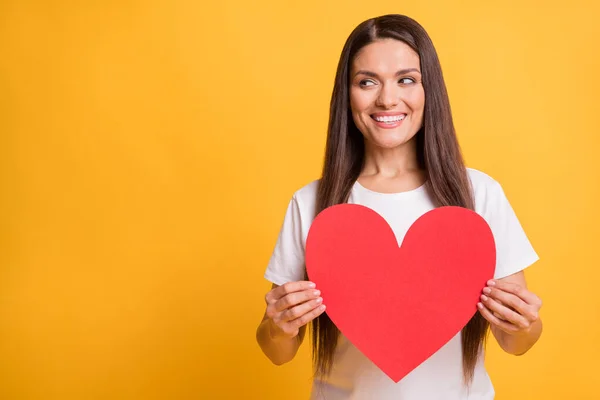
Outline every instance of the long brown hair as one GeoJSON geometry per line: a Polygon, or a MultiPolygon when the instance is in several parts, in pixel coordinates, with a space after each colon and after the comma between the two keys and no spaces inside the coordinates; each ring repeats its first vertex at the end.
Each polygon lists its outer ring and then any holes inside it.
{"type": "MultiPolygon", "coordinates": [[[[330,106],[330,113],[324,163],[317,195],[316,215],[327,207],[347,202],[352,186],[358,178],[363,166],[365,149],[363,137],[353,121],[349,104],[349,72],[354,58],[360,49],[378,39],[390,38],[399,40],[407,44],[419,55],[423,85],[426,98],[422,126],[415,136],[419,167],[426,171],[426,187],[436,206],[459,206],[474,210],[474,201],[467,173],[455,133],[448,96],[439,60],[432,41],[422,26],[412,19],[402,15],[385,15],[365,21],[356,27],[345,42],[339,61],[330,106]]],[[[319,375],[327,375],[331,368],[337,342],[340,332],[324,312],[312,322],[312,350],[315,373],[319,375]]],[[[462,330],[463,367],[465,382],[471,382],[479,355],[484,345],[488,326],[487,321],[477,312],[462,330]]]]}

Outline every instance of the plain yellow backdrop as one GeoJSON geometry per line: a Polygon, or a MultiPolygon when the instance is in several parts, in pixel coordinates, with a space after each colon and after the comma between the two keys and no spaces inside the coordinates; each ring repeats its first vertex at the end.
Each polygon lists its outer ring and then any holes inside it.
{"type": "Polygon", "coordinates": [[[489,345],[486,362],[500,400],[569,399],[600,398],[597,387],[600,353],[600,272],[598,265],[600,158],[599,6],[593,1],[416,2],[312,1],[297,2],[193,1],[44,1],[4,0],[0,7],[0,399],[307,399],[310,387],[310,354],[306,345],[292,363],[273,367],[255,344],[255,329],[263,313],[268,283],[262,278],[290,197],[295,190],[320,176],[329,102],[337,60],[347,35],[363,19],[387,13],[404,13],[418,20],[428,30],[439,52],[450,96],[458,134],[468,164],[500,180],[541,260],[526,272],[531,289],[543,299],[544,335],[526,356],[515,357],[502,353],[494,341],[489,345]]]}

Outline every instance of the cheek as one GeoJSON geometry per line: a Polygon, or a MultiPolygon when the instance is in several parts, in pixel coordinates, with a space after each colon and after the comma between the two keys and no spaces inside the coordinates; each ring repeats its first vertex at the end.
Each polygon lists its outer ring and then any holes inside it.
{"type": "Polygon", "coordinates": [[[371,103],[370,96],[369,94],[361,91],[352,90],[350,94],[350,103],[353,114],[358,116],[358,114],[362,113],[368,109],[371,103]]]}
{"type": "Polygon", "coordinates": [[[425,96],[422,89],[420,90],[416,90],[408,95],[406,99],[406,102],[413,112],[418,113],[422,113],[424,109],[425,100],[425,96]]]}

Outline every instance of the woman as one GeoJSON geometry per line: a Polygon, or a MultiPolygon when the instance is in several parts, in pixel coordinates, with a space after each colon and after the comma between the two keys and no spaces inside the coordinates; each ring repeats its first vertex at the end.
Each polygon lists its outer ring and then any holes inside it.
{"type": "Polygon", "coordinates": [[[257,341],[268,358],[278,365],[291,361],[304,339],[307,323],[312,322],[314,330],[312,344],[315,366],[315,377],[311,399],[394,399],[413,400],[493,399],[494,390],[483,365],[483,346],[488,327],[499,344],[506,352],[517,355],[525,353],[539,338],[543,326],[538,315],[541,300],[527,289],[523,270],[538,259],[500,185],[485,173],[464,166],[454,129],[449,102],[438,57],[429,36],[417,22],[405,16],[387,15],[362,22],[350,35],[341,54],[332,97],[325,160],[321,179],[299,189],[291,198],[276,246],[264,276],[274,285],[265,298],[267,305],[264,317],[257,330],[257,341]],[[364,205],[376,211],[386,219],[400,243],[411,224],[424,213],[438,206],[459,206],[475,210],[488,222],[496,240],[497,258],[495,276],[482,290],[479,310],[460,333],[398,383],[393,382],[343,336],[327,316],[318,288],[306,278],[304,263],[304,245],[313,218],[326,207],[345,202],[364,205]]]}

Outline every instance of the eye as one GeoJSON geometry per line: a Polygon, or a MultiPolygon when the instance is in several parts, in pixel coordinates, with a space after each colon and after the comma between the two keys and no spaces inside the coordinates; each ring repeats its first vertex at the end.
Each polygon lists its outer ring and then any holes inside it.
{"type": "Polygon", "coordinates": [[[402,84],[411,84],[416,83],[416,80],[412,78],[408,77],[406,78],[402,78],[398,81],[402,84]]]}
{"type": "Polygon", "coordinates": [[[363,87],[366,86],[370,86],[375,85],[375,82],[372,80],[368,79],[364,79],[359,82],[359,86],[363,87]],[[373,85],[368,85],[369,83],[373,85]]]}

